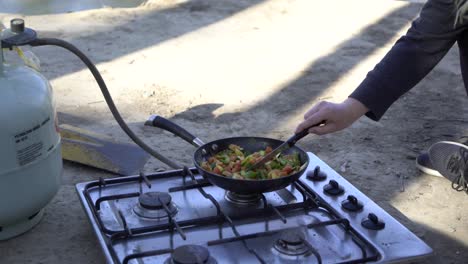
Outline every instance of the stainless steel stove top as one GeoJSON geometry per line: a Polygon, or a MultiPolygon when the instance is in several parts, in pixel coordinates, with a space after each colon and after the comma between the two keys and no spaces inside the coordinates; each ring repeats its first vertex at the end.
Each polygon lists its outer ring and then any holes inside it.
{"type": "Polygon", "coordinates": [[[432,254],[431,248],[317,157],[309,152],[310,166],[297,182],[285,189],[257,196],[238,196],[206,182],[195,170],[176,170],[147,175],[132,176],[77,184],[76,188],[85,211],[92,225],[108,263],[277,263],[383,263],[409,261],[432,254]]]}

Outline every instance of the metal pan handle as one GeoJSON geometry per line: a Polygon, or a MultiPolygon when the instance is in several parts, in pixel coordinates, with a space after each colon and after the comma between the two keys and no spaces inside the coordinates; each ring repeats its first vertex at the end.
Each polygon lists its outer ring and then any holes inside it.
{"type": "Polygon", "coordinates": [[[175,123],[163,117],[156,115],[151,115],[145,123],[146,126],[150,126],[157,127],[170,132],[179,137],[183,139],[196,147],[200,147],[204,145],[204,144],[200,139],[193,135],[189,132],[175,123]]]}

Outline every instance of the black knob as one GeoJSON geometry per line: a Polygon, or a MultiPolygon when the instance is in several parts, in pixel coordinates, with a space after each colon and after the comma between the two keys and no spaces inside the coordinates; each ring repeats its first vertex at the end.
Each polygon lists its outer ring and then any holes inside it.
{"type": "Polygon", "coordinates": [[[322,181],[326,179],[327,177],[326,173],[322,171],[321,171],[319,166],[316,166],[314,170],[312,171],[308,171],[306,175],[307,179],[311,180],[312,181],[322,181]]]}
{"type": "Polygon", "coordinates": [[[378,218],[375,214],[371,213],[370,212],[367,218],[366,218],[361,222],[362,226],[368,229],[375,230],[380,230],[384,228],[385,227],[385,223],[379,219],[378,218]]]}
{"type": "Polygon", "coordinates": [[[330,180],[328,184],[324,186],[324,192],[329,195],[336,196],[340,195],[344,193],[344,191],[343,187],[338,184],[339,183],[334,180],[330,180]]]}
{"type": "Polygon", "coordinates": [[[25,28],[25,24],[24,20],[19,18],[15,18],[10,21],[10,27],[12,32],[16,33],[20,33],[24,32],[25,28]]]}
{"type": "Polygon", "coordinates": [[[348,195],[347,199],[343,201],[342,202],[342,207],[347,210],[353,212],[361,210],[363,208],[363,204],[359,201],[358,201],[356,197],[352,195],[348,195]]]}

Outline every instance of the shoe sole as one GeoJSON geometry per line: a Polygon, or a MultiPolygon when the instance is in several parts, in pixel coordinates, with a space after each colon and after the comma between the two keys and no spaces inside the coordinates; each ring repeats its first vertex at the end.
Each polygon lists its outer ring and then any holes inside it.
{"type": "MultiPolygon", "coordinates": [[[[460,157],[460,149],[464,149],[468,154],[468,147],[460,143],[447,141],[442,141],[436,143],[430,147],[428,152],[432,164],[437,171],[446,178],[452,181],[459,176],[459,172],[453,172],[447,169],[447,165],[454,155],[460,157]]],[[[466,163],[461,165],[461,169],[464,169],[464,166],[468,166],[466,164],[467,161],[462,158],[462,162],[466,163]]]]}
{"type": "Polygon", "coordinates": [[[443,178],[443,175],[439,172],[437,170],[431,169],[427,167],[420,165],[416,160],[416,167],[421,171],[424,173],[432,176],[441,177],[443,178]]]}

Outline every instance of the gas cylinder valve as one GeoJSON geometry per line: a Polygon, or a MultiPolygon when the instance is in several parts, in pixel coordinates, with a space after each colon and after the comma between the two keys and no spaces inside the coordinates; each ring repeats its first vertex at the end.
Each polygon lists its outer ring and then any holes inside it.
{"type": "Polygon", "coordinates": [[[2,34],[3,36],[1,40],[1,44],[2,48],[7,48],[11,49],[15,46],[20,46],[27,45],[37,39],[37,34],[34,30],[25,27],[25,23],[23,19],[15,18],[10,21],[10,28],[5,30],[2,34]]]}

